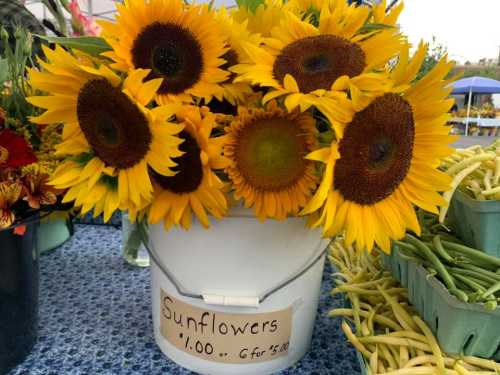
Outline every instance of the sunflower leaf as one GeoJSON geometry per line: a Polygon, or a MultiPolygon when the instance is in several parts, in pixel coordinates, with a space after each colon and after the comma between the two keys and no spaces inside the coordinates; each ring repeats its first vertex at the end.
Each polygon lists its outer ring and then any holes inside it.
{"type": "Polygon", "coordinates": [[[365,34],[381,30],[393,29],[394,27],[395,26],[385,24],[375,23],[366,23],[365,25],[360,28],[359,33],[361,34],[365,34]]]}
{"type": "Polygon", "coordinates": [[[83,166],[85,165],[93,159],[94,155],[89,153],[83,153],[73,157],[72,160],[79,164],[83,166]]]}
{"type": "Polygon", "coordinates": [[[236,0],[237,4],[239,8],[248,8],[250,11],[255,12],[259,5],[263,4],[264,2],[264,0],[236,0]]]}
{"type": "Polygon", "coordinates": [[[58,37],[37,35],[37,37],[41,39],[50,43],[55,43],[71,49],[76,49],[81,51],[92,55],[97,56],[104,52],[112,50],[112,48],[103,38],[97,37],[86,36],[82,37],[58,37]]]}

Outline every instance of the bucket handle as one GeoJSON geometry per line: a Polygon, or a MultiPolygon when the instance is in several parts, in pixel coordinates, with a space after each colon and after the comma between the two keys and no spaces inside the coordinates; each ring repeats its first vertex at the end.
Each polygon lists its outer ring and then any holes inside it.
{"type": "Polygon", "coordinates": [[[260,297],[239,297],[216,295],[210,294],[204,295],[190,292],[185,290],[169,269],[164,265],[155,251],[154,246],[149,239],[146,227],[143,223],[138,223],[144,245],[151,258],[165,276],[172,284],[175,288],[178,294],[185,297],[202,300],[206,303],[212,305],[232,306],[243,307],[257,307],[266,300],[273,295],[299,278],[315,265],[319,261],[320,261],[327,252],[328,246],[308,264],[292,274],[291,276],[262,294],[260,297]]]}

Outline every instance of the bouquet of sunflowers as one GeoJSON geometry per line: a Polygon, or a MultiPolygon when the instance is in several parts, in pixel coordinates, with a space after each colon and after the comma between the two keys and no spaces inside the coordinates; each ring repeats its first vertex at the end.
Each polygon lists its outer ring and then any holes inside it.
{"type": "Polygon", "coordinates": [[[55,48],[44,48],[46,59],[40,59],[40,69],[29,69],[29,80],[32,88],[44,94],[29,97],[28,101],[46,111],[32,120],[35,124],[63,124],[62,140],[55,151],[66,159],[54,173],[50,184],[58,189],[68,189],[63,200],[107,219],[117,210],[127,210],[131,218],[145,218],[151,223],[164,222],[166,229],[176,225],[188,229],[194,218],[208,228],[211,218],[223,219],[232,205],[241,204],[252,209],[259,219],[285,220],[288,216],[307,216],[310,227],[322,227],[325,237],[345,233],[346,244],[369,250],[376,244],[388,252],[391,239],[403,237],[407,228],[420,233],[415,206],[435,213],[445,203],[439,192],[449,190],[450,177],[438,170],[439,160],[453,152],[449,145],[453,140],[446,125],[453,100],[448,98],[451,90],[448,76],[453,64],[444,59],[420,81],[415,80],[426,54],[426,44],[420,44],[411,58],[409,44],[396,25],[402,4],[386,13],[386,2],[371,6],[348,5],[346,0],[291,0],[241,1],[235,9],[214,9],[211,5],[187,4],[181,0],[127,0],[117,6],[116,21],[100,21],[103,32],[100,38],[55,39],[55,48]]]}
{"type": "Polygon", "coordinates": [[[31,36],[20,28],[15,31],[15,49],[9,46],[7,32],[2,28],[1,33],[5,49],[0,60],[1,68],[0,85],[1,89],[0,98],[0,230],[16,225],[15,232],[22,234],[24,226],[16,226],[40,211],[56,204],[61,191],[48,184],[50,174],[56,167],[59,161],[53,154],[53,146],[60,141],[60,125],[36,126],[29,121],[29,117],[37,112],[25,99],[30,93],[25,81],[24,73],[27,64],[31,58],[31,36]]]}

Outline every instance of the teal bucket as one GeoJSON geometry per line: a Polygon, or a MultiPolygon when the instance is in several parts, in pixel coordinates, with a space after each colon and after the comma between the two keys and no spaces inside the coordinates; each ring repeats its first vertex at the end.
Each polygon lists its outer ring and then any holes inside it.
{"type": "Polygon", "coordinates": [[[500,200],[484,201],[479,201],[471,198],[463,192],[457,190],[454,195],[451,203],[450,212],[450,222],[457,235],[468,245],[474,248],[481,250],[490,255],[500,257],[500,200]]]}
{"type": "Polygon", "coordinates": [[[73,232],[73,225],[70,219],[50,219],[50,218],[41,222],[39,227],[37,240],[38,242],[38,248],[41,254],[42,253],[52,250],[60,246],[65,242],[72,236],[73,232]]]}

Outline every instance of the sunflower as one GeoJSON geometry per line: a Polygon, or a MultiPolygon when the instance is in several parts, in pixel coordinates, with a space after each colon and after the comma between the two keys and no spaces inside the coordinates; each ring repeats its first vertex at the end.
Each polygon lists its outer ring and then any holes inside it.
{"type": "Polygon", "coordinates": [[[361,29],[370,20],[370,9],[366,7],[349,6],[345,0],[333,0],[324,3],[319,16],[319,26],[315,26],[288,11],[283,11],[283,18],[279,26],[272,29],[272,37],[264,39],[264,46],[260,48],[249,44],[244,44],[252,64],[240,64],[231,69],[239,75],[235,81],[245,81],[271,88],[270,92],[264,97],[264,101],[286,95],[285,104],[289,112],[298,106],[303,111],[314,105],[326,116],[339,136],[343,133],[340,124],[350,121],[352,115],[345,90],[350,90],[351,96],[369,93],[375,95],[386,89],[390,82],[383,70],[388,61],[401,50],[401,37],[396,28],[384,29],[366,33],[361,29]]]}
{"type": "Polygon", "coordinates": [[[219,219],[223,217],[227,210],[227,202],[223,190],[225,186],[213,170],[225,168],[227,162],[221,154],[223,145],[224,137],[210,137],[215,123],[215,115],[206,109],[193,106],[183,106],[176,111],[175,116],[185,129],[178,135],[184,142],[179,146],[184,155],[173,159],[178,165],[173,169],[178,173],[174,176],[163,176],[151,170],[150,174],[155,188],[153,201],[149,209],[149,222],[154,224],[163,219],[164,225],[167,230],[174,225],[179,225],[188,230],[191,225],[193,212],[204,227],[208,228],[210,224],[207,212],[219,219]]]}
{"type": "Polygon", "coordinates": [[[124,71],[139,68],[146,68],[152,70],[147,79],[164,78],[156,98],[158,103],[177,101],[192,102],[193,97],[204,98],[207,103],[214,97],[221,99],[223,90],[220,84],[228,78],[229,74],[220,68],[224,63],[222,57],[225,52],[224,39],[215,21],[214,12],[209,10],[207,6],[185,5],[182,0],[130,0],[117,5],[117,22],[99,21],[104,30],[102,35],[114,50],[103,54],[115,61],[112,67],[124,71]]]}
{"type": "Polygon", "coordinates": [[[245,207],[253,207],[257,217],[261,220],[268,218],[283,220],[289,215],[296,215],[310,198],[317,184],[314,163],[303,158],[317,146],[315,120],[310,114],[294,111],[290,113],[278,107],[273,100],[266,109],[255,109],[251,110],[241,109],[239,114],[227,130],[228,138],[224,147],[224,155],[231,161],[226,171],[234,187],[235,198],[244,200],[245,207]]]}
{"type": "Polygon", "coordinates": [[[392,26],[396,25],[399,16],[404,8],[404,4],[405,3],[401,2],[393,7],[390,12],[386,12],[387,4],[386,0],[381,0],[378,4],[374,4],[372,13],[373,17],[373,23],[378,24],[383,24],[392,26]]]}
{"type": "Polygon", "coordinates": [[[259,4],[255,10],[252,10],[247,7],[238,7],[233,10],[231,14],[235,21],[241,23],[246,23],[249,31],[252,33],[259,34],[263,37],[267,37],[271,36],[271,30],[281,22],[283,15],[284,2],[281,0],[265,0],[260,4],[259,4]]]}
{"type": "Polygon", "coordinates": [[[451,154],[453,150],[449,145],[457,138],[448,135],[449,130],[445,125],[450,116],[448,112],[453,103],[453,99],[447,99],[451,91],[450,84],[452,80],[445,79],[453,65],[444,57],[428,75],[421,80],[413,83],[425,57],[427,47],[421,44],[413,59],[408,59],[408,45],[401,55],[399,65],[393,70],[391,77],[394,83],[394,88],[374,98],[369,98],[361,109],[346,126],[343,137],[338,143],[317,151],[308,157],[326,164],[323,180],[317,192],[302,213],[307,214],[319,210],[320,215],[314,226],[323,225],[325,236],[332,236],[345,231],[347,244],[356,243],[358,248],[371,250],[375,243],[385,251],[390,252],[390,239],[401,239],[408,228],[420,235],[420,228],[414,209],[414,205],[434,213],[439,213],[437,207],[446,203],[438,192],[449,190],[450,177],[438,170],[439,159],[451,154]]]}
{"type": "MultiPolygon", "coordinates": [[[[237,22],[228,13],[225,8],[221,8],[217,14],[217,21],[224,36],[229,49],[222,57],[226,61],[222,68],[227,70],[233,66],[244,62],[249,63],[251,61],[244,48],[242,43],[249,43],[258,46],[261,44],[261,38],[259,34],[252,33],[247,29],[248,20],[241,23],[237,22]]],[[[253,92],[250,85],[245,82],[233,82],[236,74],[232,73],[222,84],[224,91],[224,99],[234,106],[244,102],[253,92]]]]}
{"type": "Polygon", "coordinates": [[[27,99],[31,104],[48,110],[39,116],[31,119],[36,124],[64,123],[62,142],[56,146],[56,153],[70,157],[58,169],[55,177],[50,181],[55,187],[63,189],[85,182],[84,187],[79,185],[89,196],[94,186],[102,177],[115,179],[118,190],[120,208],[143,205],[143,201],[151,200],[153,188],[148,173],[148,167],[163,175],[172,175],[176,173],[171,169],[175,165],[172,158],[182,155],[178,148],[181,141],[176,135],[183,129],[177,124],[166,122],[172,114],[171,105],[150,109],[146,107],[153,98],[161,82],[160,78],[143,83],[144,78],[149,74],[148,70],[133,70],[124,81],[104,65],[97,67],[81,65],[81,61],[59,47],[54,50],[43,48],[49,62],[39,62],[45,71],[41,72],[32,69],[29,73],[31,86],[35,89],[49,93],[49,96],[33,96],[27,99]]]}

